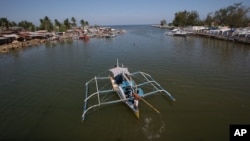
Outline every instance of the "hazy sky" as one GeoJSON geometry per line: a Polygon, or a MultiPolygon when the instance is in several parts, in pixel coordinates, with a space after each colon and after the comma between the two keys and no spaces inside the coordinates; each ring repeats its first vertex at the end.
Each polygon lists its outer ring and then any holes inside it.
{"type": "Polygon", "coordinates": [[[54,19],[57,19],[61,22],[67,18],[75,17],[79,26],[79,20],[83,19],[87,21],[92,25],[96,24],[100,25],[135,24],[159,24],[162,19],[165,19],[168,23],[172,22],[175,13],[181,11],[185,10],[190,11],[195,10],[200,14],[200,18],[204,19],[209,12],[213,12],[220,9],[220,8],[224,8],[235,3],[240,2],[245,6],[250,6],[250,0],[1,0],[0,5],[0,17],[6,17],[10,21],[20,22],[22,20],[26,20],[32,22],[37,25],[41,24],[40,23],[39,19],[44,18],[44,16],[48,16],[54,23],[54,19]]]}

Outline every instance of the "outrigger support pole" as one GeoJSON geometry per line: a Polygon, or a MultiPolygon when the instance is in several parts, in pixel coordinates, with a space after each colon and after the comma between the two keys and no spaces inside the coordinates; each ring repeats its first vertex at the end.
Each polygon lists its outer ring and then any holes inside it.
{"type": "Polygon", "coordinates": [[[150,92],[144,95],[145,96],[153,94],[157,92],[163,92],[167,95],[168,95],[171,100],[174,101],[175,101],[175,98],[167,91],[163,88],[162,87],[162,86],[153,79],[149,74],[142,72],[134,72],[136,73],[132,73],[132,75],[140,74],[148,81],[141,84],[137,85],[140,86],[150,83],[156,90],[157,91],[150,92]]]}

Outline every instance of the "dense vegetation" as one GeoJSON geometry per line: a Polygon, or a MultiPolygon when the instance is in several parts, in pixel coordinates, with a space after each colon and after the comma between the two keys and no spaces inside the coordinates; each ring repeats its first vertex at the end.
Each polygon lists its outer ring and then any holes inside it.
{"type": "MultiPolygon", "coordinates": [[[[17,27],[15,26],[22,27],[26,30],[31,31],[39,30],[56,31],[65,31],[71,28],[72,27],[77,27],[76,20],[73,16],[70,20],[67,18],[62,22],[61,22],[56,19],[55,19],[53,23],[52,20],[47,16],[46,16],[42,19],[40,19],[40,24],[37,28],[32,22],[24,21],[22,21],[18,23],[14,22],[15,21],[10,21],[6,18],[0,18],[0,25],[1,29],[7,29],[7,30],[11,27],[17,27]]],[[[82,18],[80,21],[81,26],[83,27],[87,25],[89,25],[88,21],[84,21],[82,18]]]]}
{"type": "MultiPolygon", "coordinates": [[[[192,12],[186,11],[186,10],[175,13],[175,16],[173,22],[168,25],[181,26],[186,26],[205,25],[211,27],[215,27],[219,25],[223,26],[238,27],[244,27],[249,26],[250,22],[250,7],[248,7],[242,6],[242,3],[236,3],[232,5],[225,8],[222,8],[214,12],[208,13],[206,18],[203,20],[200,19],[199,14],[197,11],[190,11],[192,12]]],[[[161,24],[162,25],[166,24],[166,21],[162,19],[161,24]]]]}

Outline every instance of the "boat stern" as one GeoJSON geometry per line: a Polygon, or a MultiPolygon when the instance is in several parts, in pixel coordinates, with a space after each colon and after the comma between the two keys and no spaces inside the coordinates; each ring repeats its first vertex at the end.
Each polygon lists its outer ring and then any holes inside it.
{"type": "Polygon", "coordinates": [[[138,120],[139,118],[139,110],[135,111],[134,112],[134,113],[138,120]]]}

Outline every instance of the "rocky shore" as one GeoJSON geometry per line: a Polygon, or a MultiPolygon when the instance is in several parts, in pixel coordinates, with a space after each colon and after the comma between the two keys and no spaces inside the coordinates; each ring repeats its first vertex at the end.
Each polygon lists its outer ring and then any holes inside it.
{"type": "Polygon", "coordinates": [[[118,35],[127,32],[124,30],[118,30],[108,27],[97,27],[99,28],[93,27],[87,27],[89,28],[82,29],[76,28],[66,31],[67,32],[55,33],[56,32],[50,33],[45,31],[35,32],[20,32],[16,34],[6,34],[1,36],[3,37],[0,37],[0,53],[2,54],[7,53],[11,51],[17,50],[29,47],[36,46],[43,44],[48,43],[55,40],[61,42],[59,41],[70,40],[82,40],[87,41],[91,38],[97,37],[98,38],[112,38],[118,35]]]}
{"type": "Polygon", "coordinates": [[[20,49],[29,47],[36,46],[43,44],[46,42],[46,39],[31,39],[33,40],[25,41],[21,42],[17,41],[16,40],[11,43],[2,45],[0,45],[0,53],[7,53],[11,51],[20,49]]]}

